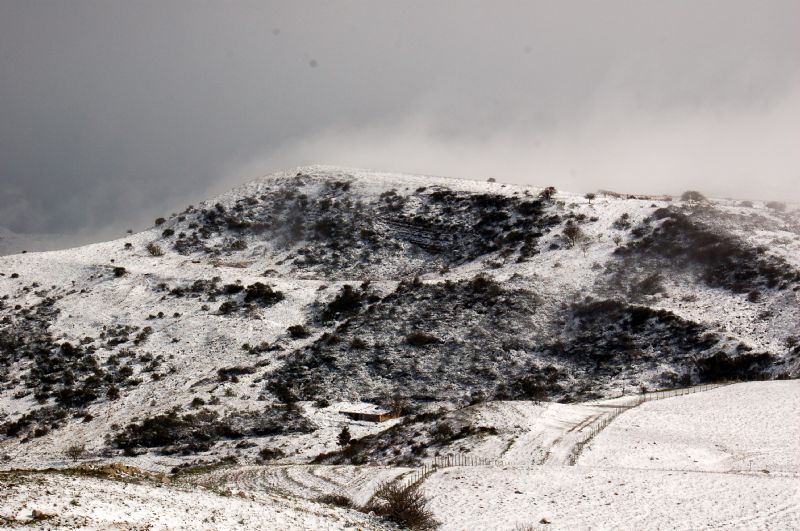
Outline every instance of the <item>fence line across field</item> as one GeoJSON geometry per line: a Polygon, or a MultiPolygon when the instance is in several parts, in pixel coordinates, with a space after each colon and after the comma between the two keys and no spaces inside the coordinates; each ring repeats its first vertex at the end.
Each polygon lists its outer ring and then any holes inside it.
{"type": "MultiPolygon", "coordinates": [[[[624,412],[647,402],[712,390],[730,384],[726,383],[706,384],[682,388],[645,392],[631,397],[631,400],[619,405],[611,404],[605,406],[612,410],[590,425],[588,431],[580,430],[586,435],[577,441],[567,459],[569,465],[575,465],[580,454],[587,444],[614,420],[624,412]]],[[[502,466],[510,465],[501,458],[490,458],[478,457],[463,453],[455,453],[442,456],[436,456],[411,475],[411,482],[423,480],[437,469],[460,466],[502,466]]]]}

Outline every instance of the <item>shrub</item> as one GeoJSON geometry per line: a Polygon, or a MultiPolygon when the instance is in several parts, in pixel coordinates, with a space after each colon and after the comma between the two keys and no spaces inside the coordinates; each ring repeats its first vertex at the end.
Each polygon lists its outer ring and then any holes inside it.
{"type": "Polygon", "coordinates": [[[174,235],[174,230],[170,228],[166,229],[162,232],[162,237],[166,238],[171,236],[174,235]]]}
{"type": "Polygon", "coordinates": [[[242,285],[238,284],[226,284],[223,288],[224,293],[228,295],[234,295],[241,292],[245,289],[242,285]]]}
{"type": "Polygon", "coordinates": [[[691,202],[707,202],[707,198],[704,195],[697,191],[689,190],[682,193],[681,198],[682,201],[691,202]]]}
{"type": "Polygon", "coordinates": [[[368,347],[368,346],[367,342],[362,339],[358,337],[354,337],[351,341],[350,343],[350,347],[354,349],[364,349],[368,347]]]}
{"type": "Polygon", "coordinates": [[[287,331],[292,339],[300,339],[308,337],[311,333],[302,325],[293,325],[287,328],[287,331]]]}
{"type": "Polygon", "coordinates": [[[247,248],[247,243],[243,240],[237,240],[230,244],[229,248],[232,250],[238,251],[243,250],[247,248]]]}
{"type": "Polygon", "coordinates": [[[160,217],[155,220],[155,226],[159,226],[165,223],[166,219],[162,217],[160,217]]]}
{"type": "Polygon", "coordinates": [[[415,482],[405,485],[395,482],[387,482],[380,485],[365,509],[409,529],[415,530],[434,529],[438,524],[429,508],[429,499],[420,491],[421,483],[415,482]]]}
{"type": "Polygon", "coordinates": [[[539,193],[539,197],[546,200],[550,200],[555,194],[557,190],[556,189],[556,188],[551,186],[546,188],[539,193]]]}
{"type": "Polygon", "coordinates": [[[766,207],[777,211],[782,212],[786,210],[786,204],[782,202],[778,201],[770,201],[766,203],[766,207]]]}
{"type": "Polygon", "coordinates": [[[77,462],[80,459],[86,454],[86,450],[83,444],[78,445],[76,444],[68,447],[65,451],[65,456],[72,460],[73,462],[77,462]]]}
{"type": "Polygon", "coordinates": [[[741,354],[733,358],[724,352],[719,352],[706,358],[695,360],[702,381],[724,381],[757,379],[762,377],[764,367],[772,360],[772,356],[767,353],[741,354]]]}
{"type": "Polygon", "coordinates": [[[236,310],[237,306],[236,302],[230,301],[225,301],[220,305],[219,310],[219,314],[224,315],[228,315],[232,313],[236,310]]]}
{"type": "Polygon", "coordinates": [[[316,499],[316,502],[344,508],[356,508],[356,506],[352,500],[348,497],[344,495],[340,494],[324,494],[316,499]]]}
{"type": "Polygon", "coordinates": [[[564,229],[562,235],[570,248],[573,247],[583,239],[584,237],[583,231],[576,225],[567,225],[564,229]]]}
{"type": "Polygon", "coordinates": [[[219,380],[223,382],[228,381],[237,381],[239,376],[252,374],[256,372],[256,369],[253,367],[233,366],[235,367],[222,368],[218,369],[217,373],[218,373],[219,380]]]}
{"type": "Polygon", "coordinates": [[[363,303],[363,297],[361,293],[348,284],[343,286],[342,290],[327,305],[322,316],[324,320],[330,320],[341,314],[353,313],[361,307],[363,303]]]}
{"type": "Polygon", "coordinates": [[[273,305],[283,300],[284,296],[282,292],[278,291],[274,291],[271,287],[260,282],[256,282],[246,288],[246,294],[243,302],[255,302],[265,306],[273,305]]]}
{"type": "Polygon", "coordinates": [[[119,388],[113,385],[109,386],[106,392],[106,397],[110,400],[115,400],[119,398],[120,396],[119,388]]]}
{"type": "Polygon", "coordinates": [[[321,398],[317,398],[314,402],[314,406],[319,409],[326,408],[330,406],[330,401],[323,397],[319,397],[321,398]]]}
{"type": "Polygon", "coordinates": [[[163,256],[164,253],[160,246],[159,246],[154,243],[149,243],[146,248],[148,252],[151,256],[163,256]]]}
{"type": "Polygon", "coordinates": [[[613,222],[612,227],[618,230],[624,230],[630,228],[631,225],[630,220],[630,214],[625,211],[619,218],[613,222]]]}
{"type": "Polygon", "coordinates": [[[421,347],[426,346],[430,344],[440,343],[442,341],[437,337],[420,331],[416,331],[408,334],[405,339],[407,344],[416,347],[421,347]]]}
{"type": "Polygon", "coordinates": [[[285,457],[285,453],[280,449],[267,447],[263,447],[259,452],[259,457],[264,461],[271,461],[279,459],[285,457]]]}
{"type": "Polygon", "coordinates": [[[116,277],[120,277],[122,276],[127,272],[125,267],[121,267],[119,266],[113,268],[113,273],[116,277]]]}
{"type": "Polygon", "coordinates": [[[352,438],[348,426],[344,426],[341,431],[337,437],[338,444],[341,446],[347,446],[350,442],[352,438]]]}
{"type": "Polygon", "coordinates": [[[433,429],[431,433],[435,441],[441,443],[445,443],[453,439],[455,434],[452,428],[449,424],[445,422],[441,422],[433,429]]]}

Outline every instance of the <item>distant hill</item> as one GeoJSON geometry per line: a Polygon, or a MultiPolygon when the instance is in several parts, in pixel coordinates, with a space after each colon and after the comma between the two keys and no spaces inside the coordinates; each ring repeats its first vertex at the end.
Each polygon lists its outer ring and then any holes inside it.
{"type": "MultiPolygon", "coordinates": [[[[0,455],[9,467],[52,462],[70,441],[82,441],[95,456],[116,457],[124,454],[144,467],[156,466],[149,456],[170,454],[164,465],[193,460],[197,454],[255,459],[254,443],[304,437],[322,428],[306,411],[341,402],[403,403],[412,409],[453,408],[486,400],[545,399],[565,402],[614,396],[625,390],[664,388],[725,379],[796,378],[800,372],[800,212],[796,206],[785,208],[692,196],[692,201],[611,193],[581,196],[552,189],[314,166],[264,177],[156,223],[151,229],[118,240],[61,251],[0,256],[0,455]]],[[[16,245],[5,233],[0,236],[0,252],[16,245]]]]}

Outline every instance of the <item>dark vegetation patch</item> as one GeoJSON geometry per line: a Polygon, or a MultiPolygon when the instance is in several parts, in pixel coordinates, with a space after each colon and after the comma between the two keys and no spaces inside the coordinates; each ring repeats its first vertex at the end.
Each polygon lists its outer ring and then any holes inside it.
{"type": "Polygon", "coordinates": [[[329,304],[321,308],[322,317],[337,315],[341,323],[331,332],[325,333],[312,344],[290,355],[285,365],[275,373],[266,375],[273,387],[278,383],[281,390],[290,389],[298,399],[334,399],[353,394],[366,399],[378,399],[387,392],[402,389],[404,394],[417,400],[450,399],[469,401],[473,394],[490,398],[502,382],[505,388],[528,365],[533,355],[516,352],[530,347],[530,319],[535,311],[535,295],[521,288],[506,289],[489,277],[481,275],[470,280],[425,284],[418,281],[401,283],[395,291],[382,298],[373,297],[368,287],[357,288],[345,287],[332,301],[355,301],[342,306],[336,303],[334,311],[329,304]]]}
{"type": "Polygon", "coordinates": [[[710,356],[696,360],[700,380],[704,382],[718,382],[744,380],[754,380],[765,379],[768,374],[768,370],[774,361],[774,357],[768,353],[758,353],[742,352],[737,355],[732,356],[724,352],[716,352],[710,356]]]}
{"type": "Polygon", "coordinates": [[[443,411],[438,413],[430,412],[406,416],[401,422],[384,431],[357,439],[352,439],[340,449],[332,452],[321,454],[314,461],[318,463],[335,464],[362,464],[370,462],[378,462],[403,466],[414,466],[431,457],[452,451],[454,445],[468,438],[495,436],[499,433],[495,427],[475,424],[458,413],[448,413],[443,411]]]}
{"type": "MultiPolygon", "coordinates": [[[[733,341],[697,323],[685,320],[666,310],[656,310],[643,306],[632,305],[615,300],[604,300],[575,304],[570,308],[560,340],[547,346],[544,351],[580,369],[594,382],[608,381],[613,378],[638,379],[646,371],[655,369],[660,365],[666,364],[679,372],[677,377],[680,381],[658,382],[662,386],[673,387],[717,378],[722,372],[706,366],[703,360],[726,348],[730,350],[733,341]]],[[[759,366],[763,367],[772,360],[770,355],[759,358],[759,366]]],[[[745,345],[739,345],[738,353],[748,349],[745,345]]],[[[748,376],[743,371],[740,376],[748,376]]]]}
{"type": "Polygon", "coordinates": [[[222,301],[217,311],[224,316],[242,311],[246,313],[261,308],[271,307],[285,299],[284,293],[262,282],[256,282],[246,286],[239,282],[221,285],[221,277],[213,277],[209,279],[200,279],[193,281],[183,282],[171,287],[165,283],[161,283],[156,286],[157,291],[168,293],[170,297],[196,299],[203,302],[217,302],[222,301]]]}
{"type": "Polygon", "coordinates": [[[431,530],[437,528],[439,524],[435,519],[433,513],[429,507],[430,500],[421,490],[422,482],[407,483],[399,482],[385,482],[380,485],[364,509],[364,512],[373,513],[399,525],[404,529],[419,530],[431,530]]]}
{"type": "Polygon", "coordinates": [[[217,205],[200,209],[189,208],[182,214],[183,221],[173,220],[171,228],[177,235],[172,242],[173,248],[181,254],[202,253],[214,256],[233,254],[260,242],[269,241],[278,248],[291,251],[286,259],[295,270],[322,273],[328,278],[357,278],[380,266],[408,275],[436,271],[442,267],[465,262],[493,252],[500,252],[506,258],[525,259],[537,253],[538,239],[561,221],[561,217],[548,211],[553,195],[510,197],[495,194],[456,192],[437,186],[421,189],[410,195],[391,190],[371,200],[356,199],[350,192],[350,178],[322,179],[300,174],[293,178],[273,180],[262,195],[241,198],[232,206],[217,205]]]}
{"type": "Polygon", "coordinates": [[[31,395],[42,407],[0,429],[10,436],[27,436],[46,433],[70,413],[74,413],[99,400],[116,400],[124,389],[141,383],[135,376],[144,372],[155,374],[164,358],[145,354],[138,354],[129,349],[146,341],[153,329],[119,325],[104,327],[97,338],[88,337],[72,342],[56,340],[50,331],[51,324],[60,312],[55,308],[56,296],[44,296],[40,302],[31,306],[15,308],[0,320],[0,384],[7,390],[17,389],[14,396],[20,399],[31,395]],[[107,356],[104,361],[97,355],[98,348],[119,349],[116,353],[107,356]]]}
{"type": "Polygon", "coordinates": [[[782,259],[766,253],[767,249],[762,247],[752,247],[732,236],[701,222],[688,210],[675,207],[657,209],[643,224],[632,231],[633,240],[617,249],[615,253],[626,260],[624,271],[621,264],[615,274],[624,276],[631,266],[630,260],[639,260],[653,269],[663,270],[665,266],[686,269],[696,272],[705,284],[713,288],[723,288],[740,294],[762,289],[786,289],[800,282],[800,273],[782,259]]]}
{"type": "Polygon", "coordinates": [[[281,435],[293,433],[308,433],[316,430],[315,426],[293,408],[272,408],[261,411],[238,411],[232,412],[223,417],[215,411],[203,409],[195,413],[180,414],[177,409],[147,418],[140,422],[130,424],[110,438],[109,444],[130,454],[136,454],[149,449],[159,448],[160,453],[167,454],[179,453],[184,455],[209,450],[217,441],[281,435]]]}
{"type": "Polygon", "coordinates": [[[292,339],[301,339],[309,337],[310,333],[308,329],[304,326],[299,324],[297,325],[288,326],[287,331],[289,335],[292,339]]]}

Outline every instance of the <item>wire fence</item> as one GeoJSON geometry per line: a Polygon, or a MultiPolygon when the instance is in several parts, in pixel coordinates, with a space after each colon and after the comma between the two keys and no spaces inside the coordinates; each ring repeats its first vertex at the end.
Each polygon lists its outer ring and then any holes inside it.
{"type": "Polygon", "coordinates": [[[646,402],[660,400],[673,397],[708,391],[729,384],[705,384],[696,386],[665,390],[659,390],[651,392],[644,392],[621,405],[614,407],[610,412],[591,424],[588,431],[583,431],[584,435],[572,448],[567,459],[569,465],[574,466],[583,450],[588,445],[590,441],[611,423],[615,419],[625,411],[638,406],[646,402]]]}
{"type": "MultiPolygon", "coordinates": [[[[567,456],[567,463],[571,466],[575,465],[582,451],[590,442],[595,437],[612,422],[624,412],[647,402],[708,391],[729,384],[706,384],[682,388],[648,391],[632,396],[627,400],[615,403],[593,404],[602,407],[606,407],[610,410],[579,431],[580,435],[567,456]]],[[[404,480],[410,483],[423,481],[431,474],[441,468],[461,466],[502,466],[510,465],[501,458],[489,458],[474,456],[463,453],[454,453],[437,457],[423,465],[404,480]]]]}

